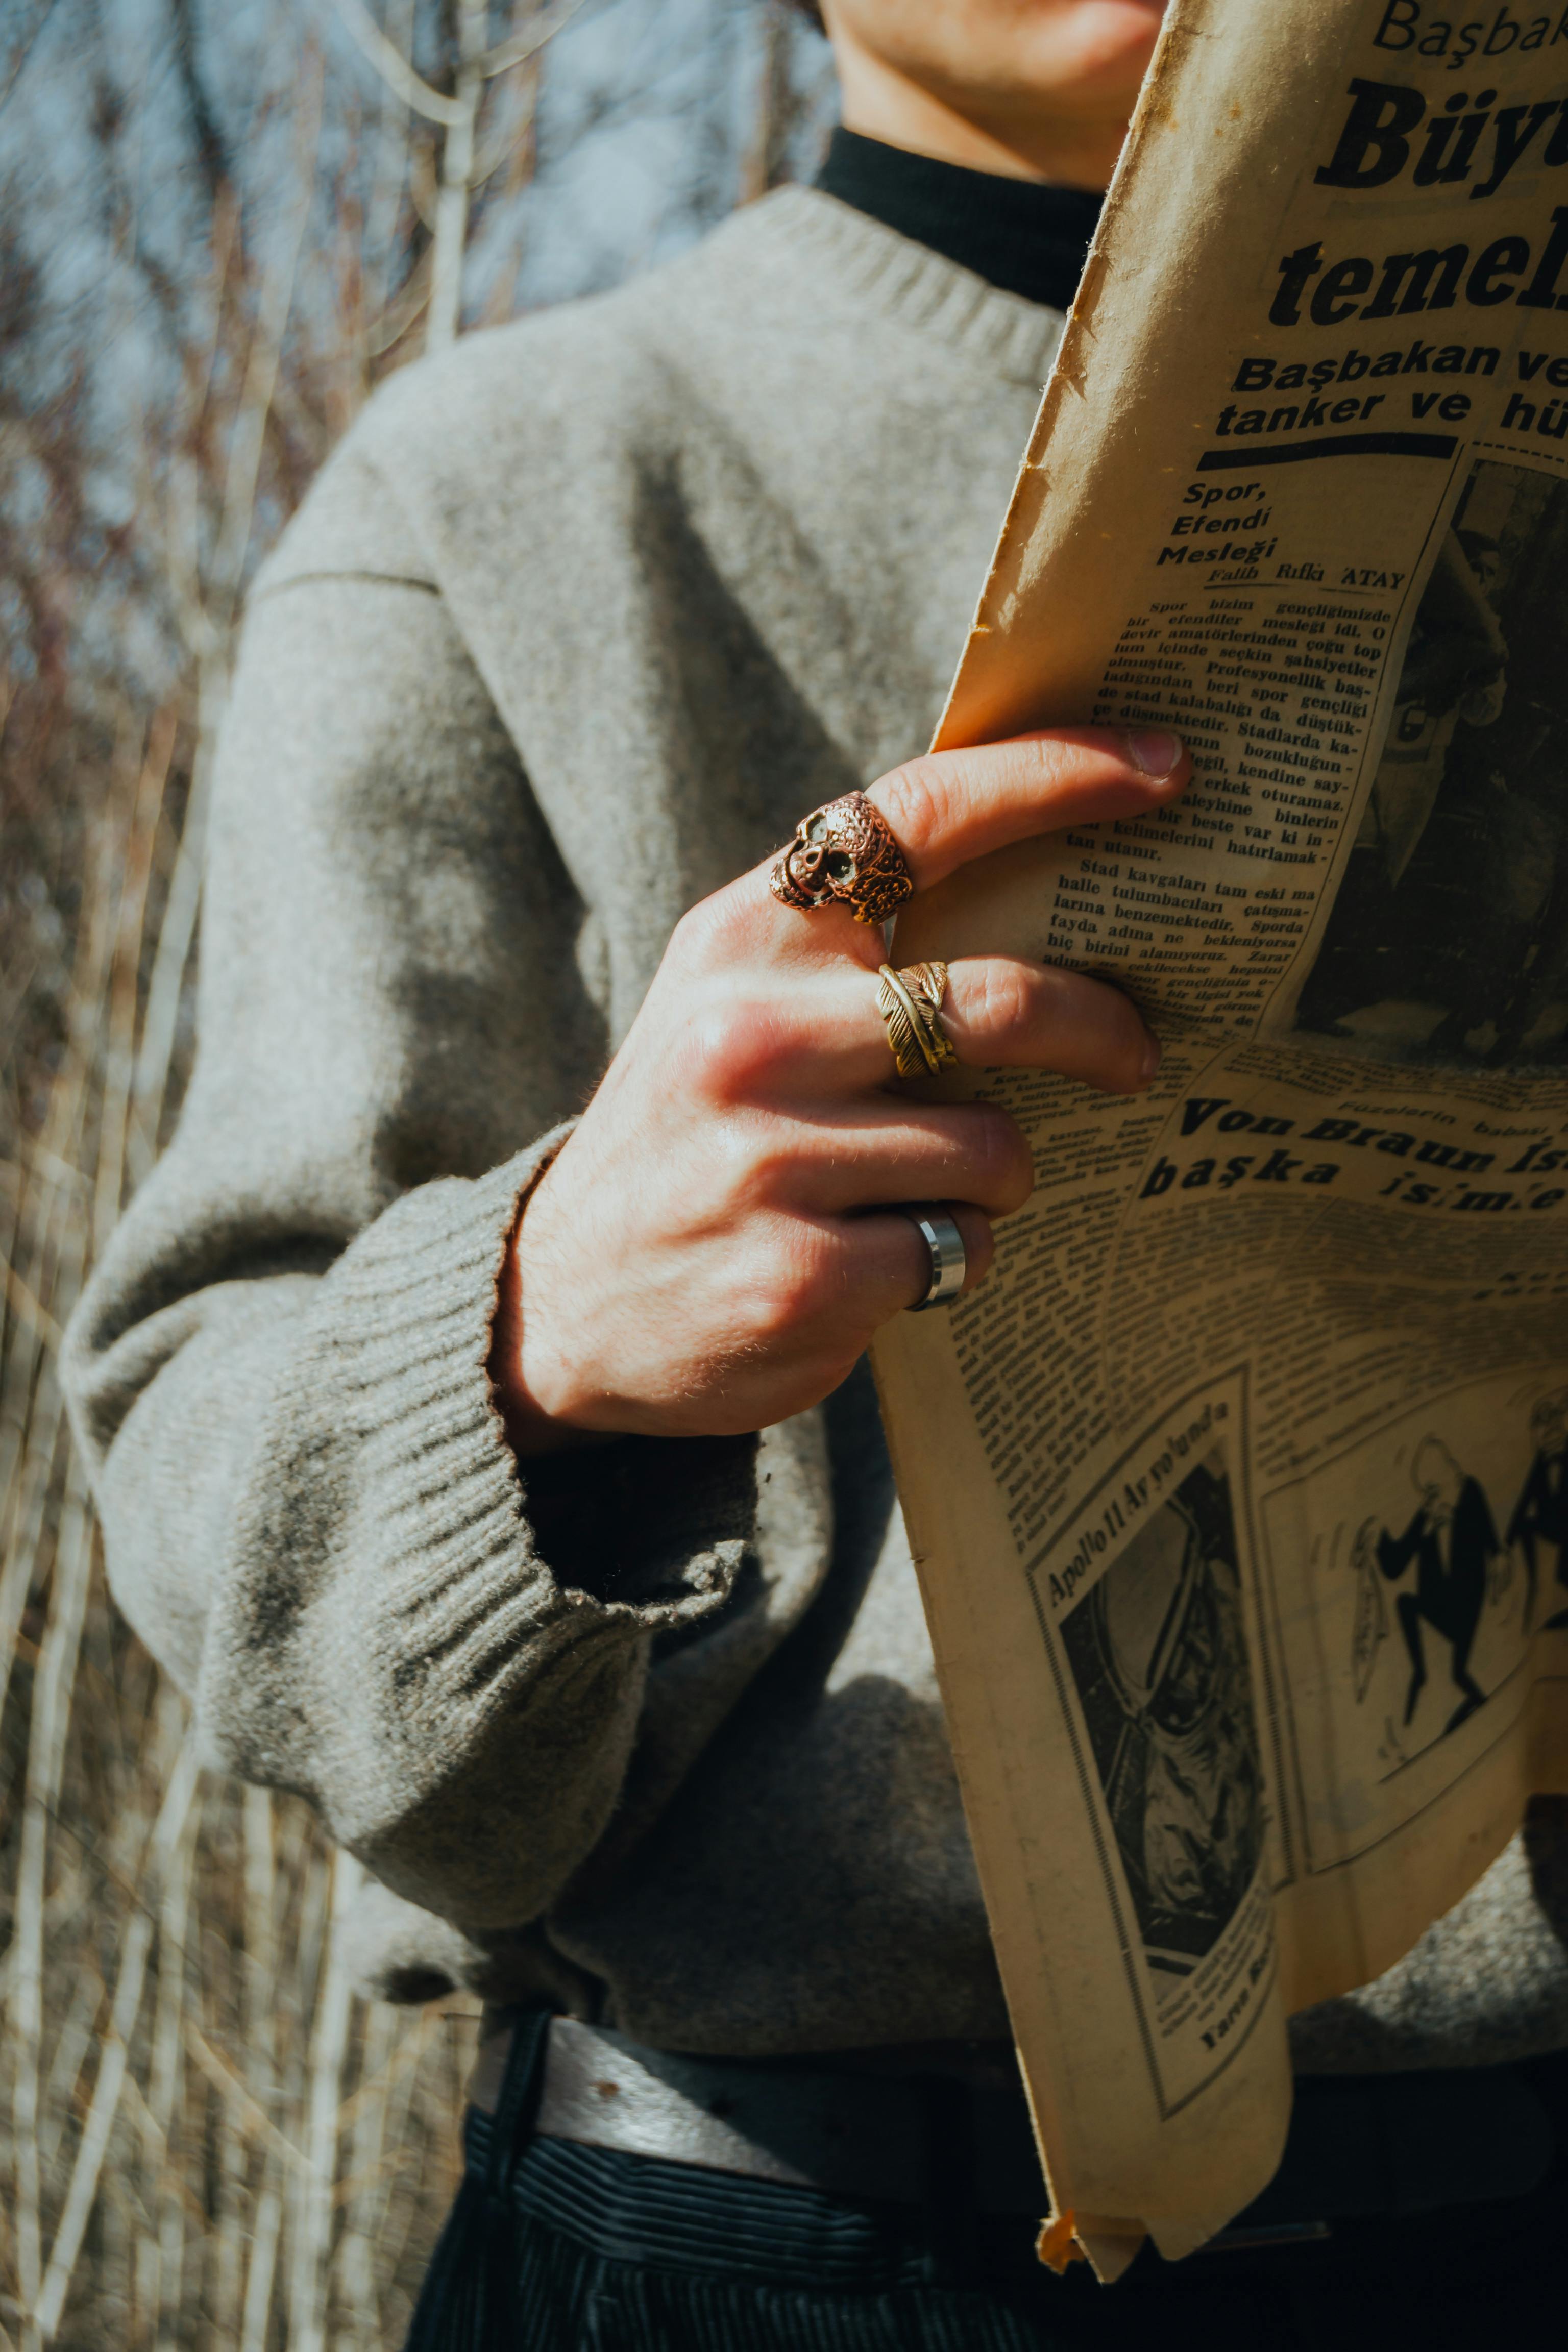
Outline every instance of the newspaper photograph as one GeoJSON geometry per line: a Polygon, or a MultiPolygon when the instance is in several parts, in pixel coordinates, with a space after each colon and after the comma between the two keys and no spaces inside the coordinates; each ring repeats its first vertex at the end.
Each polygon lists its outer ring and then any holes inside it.
{"type": "Polygon", "coordinates": [[[1146,1096],[1111,1099],[1044,1073],[986,1076],[1034,1146],[1037,1191],[1000,1229],[992,1276],[950,1315],[888,1328],[875,1350],[879,1381],[1057,2231],[1114,2278],[1148,2234],[1170,2259],[1201,2246],[1268,2185],[1291,2112],[1288,2017],[1375,1979],[1467,1892],[1515,1834],[1531,1795],[1568,1790],[1568,11],[1494,10],[1470,28],[1411,0],[1175,0],[1140,105],[936,742],[948,749],[1071,722],[1170,728],[1194,754],[1193,784],[1161,814],[1037,840],[965,869],[900,919],[899,958],[1012,951],[1097,972],[1129,992],[1161,1034],[1164,1062],[1146,1096]]]}

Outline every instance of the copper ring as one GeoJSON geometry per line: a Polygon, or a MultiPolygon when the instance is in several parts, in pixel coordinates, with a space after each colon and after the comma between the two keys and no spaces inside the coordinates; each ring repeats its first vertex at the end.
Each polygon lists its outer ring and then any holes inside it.
{"type": "Polygon", "coordinates": [[[907,1078],[931,1075],[957,1061],[956,1051],[941,1021],[940,1012],[948,986],[949,968],[945,962],[932,960],[897,971],[885,962],[879,969],[879,1006],[899,1076],[907,1078]]]}
{"type": "Polygon", "coordinates": [[[785,906],[806,912],[837,903],[850,907],[856,919],[871,926],[885,923],[912,893],[913,884],[904,855],[884,818],[863,793],[853,792],[814,810],[797,824],[794,840],[782,851],[770,876],[771,891],[785,906]]]}

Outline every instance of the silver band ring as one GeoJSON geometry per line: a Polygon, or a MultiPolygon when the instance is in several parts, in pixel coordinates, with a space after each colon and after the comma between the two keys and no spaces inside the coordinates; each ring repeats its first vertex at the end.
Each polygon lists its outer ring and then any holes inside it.
{"type": "Polygon", "coordinates": [[[931,1260],[931,1282],[923,1297],[907,1310],[913,1313],[952,1303],[963,1290],[967,1272],[966,1252],[961,1233],[952,1216],[936,1208],[908,1208],[903,1211],[914,1223],[928,1245],[931,1260]]]}

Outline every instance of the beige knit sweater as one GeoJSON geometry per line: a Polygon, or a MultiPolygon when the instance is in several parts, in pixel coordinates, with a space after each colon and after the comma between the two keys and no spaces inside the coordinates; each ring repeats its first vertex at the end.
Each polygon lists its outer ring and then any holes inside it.
{"type": "MultiPolygon", "coordinates": [[[[790,190],[746,211],[689,257],[617,294],[487,334],[395,379],[346,440],[257,586],[220,758],[203,932],[199,1058],[176,1139],[125,1220],[69,1336],[69,1378],[124,1611],[192,1697],[214,1763],[306,1796],[375,1876],[360,1920],[366,1980],[406,1999],[462,1981],[501,1999],[542,1987],[641,2039],[691,2050],[761,2053],[1005,2035],[1006,2028],[910,1565],[868,1381],[858,1376],[821,1411],[746,1444],[632,1441],[518,1473],[483,1373],[498,1263],[521,1194],[637,1007],[676,917],[783,838],[803,809],[874,776],[928,739],[1061,323],[817,193],[790,190]]],[[[1463,2063],[1568,2042],[1563,1872],[1548,1838],[1516,1849],[1393,1978],[1299,2027],[1305,2064],[1463,2063]]]]}

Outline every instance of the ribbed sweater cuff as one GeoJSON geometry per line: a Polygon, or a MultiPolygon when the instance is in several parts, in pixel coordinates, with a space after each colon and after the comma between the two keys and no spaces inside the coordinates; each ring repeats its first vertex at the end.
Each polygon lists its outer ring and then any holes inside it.
{"type": "Polygon", "coordinates": [[[626,1503],[598,1520],[599,1591],[563,1571],[541,1539],[486,1375],[498,1274],[519,1205],[569,1130],[562,1128],[486,1177],[420,1185],[365,1228],[322,1281],[265,1421],[207,1631],[199,1706],[214,1760],[249,1777],[300,1789],[320,1806],[331,1832],[403,1895],[447,1916],[492,1926],[533,1918],[597,1841],[615,1807],[638,1723],[651,1635],[722,1610],[748,1549],[757,1502],[750,1440],[711,1448],[647,1444],[643,1460],[659,1475],[606,1478],[593,1450],[575,1457],[584,1488],[626,1503]],[[525,1825],[517,1819],[518,1791],[531,1790],[525,1825]]]}
{"type": "Polygon", "coordinates": [[[330,1314],[342,1402],[356,1427],[358,1461],[344,1465],[360,1493],[358,1561],[374,1579],[356,1595],[390,1652],[381,1662],[405,1730],[419,1741],[419,1777],[434,1776],[477,1738],[491,1712],[548,1689],[554,1706],[578,1675],[601,1671],[605,1651],[722,1606],[744,1552],[755,1510],[752,1440],[704,1447],[640,1441],[561,1456],[520,1475],[486,1375],[498,1278],[518,1209],[571,1130],[564,1126],[480,1180],[437,1181],[406,1197],[360,1238],[335,1272],[330,1314]],[[628,1479],[627,1463],[641,1456],[648,1475],[628,1479]],[[562,1507],[574,1496],[591,1502],[586,1512],[562,1507]],[[541,1488],[537,1525],[530,1487],[541,1488]]]}

